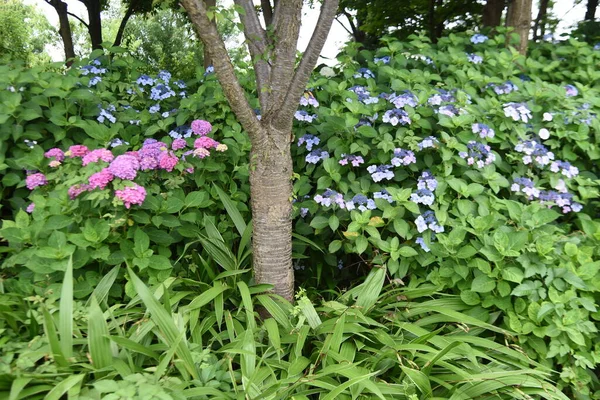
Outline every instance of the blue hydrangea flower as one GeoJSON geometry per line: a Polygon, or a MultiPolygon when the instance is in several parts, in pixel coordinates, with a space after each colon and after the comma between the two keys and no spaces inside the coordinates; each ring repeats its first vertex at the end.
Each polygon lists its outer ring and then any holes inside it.
{"type": "Polygon", "coordinates": [[[374,59],[374,63],[378,63],[389,64],[391,57],[389,56],[385,56],[381,57],[375,57],[374,59]]]}
{"type": "Polygon", "coordinates": [[[458,108],[451,104],[446,104],[448,105],[444,105],[440,106],[437,110],[437,113],[448,116],[449,117],[454,117],[458,115],[459,115],[460,111],[458,108]]]}
{"type": "Polygon", "coordinates": [[[311,122],[317,118],[317,115],[312,115],[307,112],[303,110],[297,110],[294,116],[299,121],[311,122]]]}
{"type": "Polygon", "coordinates": [[[309,209],[307,208],[300,208],[300,215],[302,218],[306,217],[309,211],[309,209]]]}
{"type": "Polygon", "coordinates": [[[566,95],[568,97],[578,96],[578,91],[576,87],[572,85],[568,84],[569,85],[565,85],[566,95]]]}
{"type": "Polygon", "coordinates": [[[328,152],[321,149],[317,149],[310,152],[310,153],[306,155],[305,160],[308,163],[312,164],[316,164],[321,160],[327,159],[329,157],[329,153],[328,152]]]}
{"type": "Polygon", "coordinates": [[[333,204],[335,204],[342,208],[346,208],[346,202],[345,202],[342,194],[328,188],[324,191],[322,195],[318,195],[314,196],[314,201],[319,204],[325,207],[329,207],[333,204]]]}
{"type": "Polygon", "coordinates": [[[158,101],[166,99],[174,96],[177,94],[167,85],[163,84],[159,84],[151,88],[150,98],[151,100],[158,101]]]}
{"type": "Polygon", "coordinates": [[[488,37],[482,34],[476,34],[472,36],[470,40],[473,44],[476,44],[483,43],[489,39],[488,37]]]}
{"type": "Polygon", "coordinates": [[[390,95],[388,99],[397,109],[402,108],[407,105],[412,107],[416,107],[418,103],[416,96],[408,90],[403,93],[399,95],[394,94],[390,95]]]}
{"type": "Polygon", "coordinates": [[[150,86],[154,85],[154,79],[153,79],[147,75],[142,75],[137,79],[136,83],[141,86],[150,86]]]}
{"type": "Polygon", "coordinates": [[[385,179],[390,180],[394,178],[394,173],[390,170],[392,166],[390,165],[382,165],[378,166],[376,165],[372,165],[367,168],[367,170],[371,175],[374,182],[378,182],[385,179]]]}
{"type": "Polygon", "coordinates": [[[342,154],[339,163],[341,165],[346,165],[350,162],[352,166],[357,167],[365,162],[362,156],[358,155],[352,155],[342,154]]]}
{"type": "Polygon", "coordinates": [[[518,91],[518,87],[511,81],[510,80],[502,84],[497,84],[491,83],[486,86],[487,87],[492,88],[497,95],[508,94],[515,91],[518,91]]]}
{"type": "Polygon", "coordinates": [[[319,103],[311,92],[305,92],[303,96],[300,99],[300,105],[305,106],[312,105],[310,106],[316,107],[314,108],[319,107],[319,103]]]}
{"type": "Polygon", "coordinates": [[[206,76],[212,73],[214,73],[214,65],[213,67],[212,65],[207,67],[204,73],[204,76],[206,76]]]}
{"type": "Polygon", "coordinates": [[[415,222],[418,232],[421,233],[428,229],[436,233],[440,233],[444,232],[444,227],[440,225],[437,220],[433,211],[427,210],[421,215],[416,218],[415,222]]]}
{"type": "Polygon", "coordinates": [[[431,136],[424,138],[418,145],[419,149],[422,150],[426,148],[432,148],[436,147],[440,143],[439,142],[435,137],[431,136]]]}
{"type": "Polygon", "coordinates": [[[114,106],[110,106],[106,109],[100,108],[100,113],[96,120],[101,123],[102,123],[106,120],[110,121],[111,123],[115,123],[116,121],[116,117],[110,112],[115,111],[115,110],[114,106]]]}
{"type": "Polygon", "coordinates": [[[160,111],[160,105],[158,104],[152,105],[149,109],[150,114],[154,114],[160,111]]]}
{"type": "Polygon", "coordinates": [[[88,87],[90,87],[94,86],[100,82],[102,81],[101,77],[97,76],[95,76],[91,78],[88,84],[88,87]]]}
{"type": "Polygon", "coordinates": [[[469,141],[467,145],[468,151],[459,153],[459,157],[466,159],[468,165],[476,165],[478,169],[483,167],[490,164],[495,161],[496,157],[491,151],[490,146],[480,143],[473,141],[469,141]]]}
{"type": "Polygon", "coordinates": [[[548,165],[555,157],[552,151],[551,152],[543,145],[534,140],[527,140],[525,141],[520,141],[515,147],[515,151],[525,154],[522,158],[522,162],[527,165],[535,161],[537,165],[542,167],[548,165]]]}
{"type": "Polygon", "coordinates": [[[532,117],[531,112],[525,103],[519,103],[511,102],[503,105],[504,112],[506,117],[510,117],[515,121],[521,121],[527,123],[532,117]]]}
{"type": "Polygon", "coordinates": [[[515,193],[519,193],[521,192],[528,196],[529,200],[540,197],[540,190],[535,187],[534,183],[531,179],[522,177],[518,177],[514,179],[510,189],[515,193]]]}
{"type": "Polygon", "coordinates": [[[304,135],[298,139],[298,141],[297,145],[300,146],[304,144],[306,144],[306,150],[311,151],[314,145],[318,145],[320,143],[320,139],[317,137],[313,135],[309,134],[304,135]]]}
{"type": "MultiPolygon", "coordinates": [[[[378,103],[379,99],[378,97],[372,97],[369,91],[368,91],[366,87],[358,85],[351,87],[347,90],[354,92],[357,96],[359,101],[365,104],[373,104],[378,103]]],[[[352,103],[352,99],[348,98],[345,100],[352,103]]]]}
{"type": "Polygon", "coordinates": [[[399,124],[404,125],[410,125],[411,121],[408,115],[403,109],[395,109],[389,110],[384,113],[382,120],[385,123],[389,123],[394,126],[399,124]]]}
{"type": "Polygon", "coordinates": [[[430,171],[424,171],[419,177],[418,179],[417,188],[421,190],[422,190],[426,189],[430,191],[434,191],[437,187],[438,186],[438,182],[437,180],[430,171]]]}
{"type": "Polygon", "coordinates": [[[418,189],[417,191],[411,194],[410,199],[412,201],[418,204],[421,204],[431,206],[433,203],[435,199],[433,192],[427,189],[418,189]]]}
{"type": "Polygon", "coordinates": [[[479,135],[482,138],[493,138],[495,135],[495,131],[487,125],[482,123],[476,123],[472,125],[472,132],[479,135]]]}
{"type": "Polygon", "coordinates": [[[414,152],[400,148],[396,148],[394,151],[393,157],[391,160],[391,164],[396,167],[401,166],[407,166],[411,164],[416,163],[416,158],[414,152]]]}
{"type": "Polygon", "coordinates": [[[430,252],[430,249],[424,241],[423,237],[418,237],[415,241],[415,243],[419,244],[424,251],[426,252],[430,252]]]}
{"type": "Polygon", "coordinates": [[[171,73],[165,70],[160,70],[157,76],[157,78],[168,84],[171,78],[171,73]]]}
{"type": "Polygon", "coordinates": [[[382,191],[376,192],[373,193],[373,198],[376,199],[383,199],[389,202],[390,204],[394,202],[393,198],[392,197],[387,191],[388,190],[383,189],[382,191]]]}
{"type": "Polygon", "coordinates": [[[370,78],[374,79],[376,77],[375,76],[372,71],[371,71],[367,68],[359,68],[357,72],[354,76],[354,78],[362,78],[360,77],[366,78],[370,78]]]}
{"type": "Polygon", "coordinates": [[[480,64],[483,62],[483,58],[480,56],[476,54],[472,53],[467,53],[467,57],[468,61],[474,64],[480,64]]]}
{"type": "Polygon", "coordinates": [[[560,172],[563,175],[568,178],[572,178],[578,175],[579,171],[577,167],[572,166],[569,162],[561,161],[554,161],[550,166],[551,171],[556,173],[560,172]]]}

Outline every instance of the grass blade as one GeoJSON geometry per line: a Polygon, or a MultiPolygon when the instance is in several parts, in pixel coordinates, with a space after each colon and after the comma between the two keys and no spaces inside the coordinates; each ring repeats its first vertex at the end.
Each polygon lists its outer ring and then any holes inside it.
{"type": "Polygon", "coordinates": [[[371,270],[364,283],[362,284],[356,300],[356,306],[366,309],[370,309],[376,302],[381,292],[383,285],[386,271],[385,267],[378,268],[376,267],[371,270]]]}
{"type": "Polygon", "coordinates": [[[62,396],[66,394],[69,390],[79,384],[80,385],[82,381],[86,374],[81,373],[76,375],[71,375],[56,385],[44,398],[44,400],[60,400],[62,396]]]}
{"type": "Polygon", "coordinates": [[[221,188],[214,184],[215,189],[229,216],[233,222],[240,235],[243,236],[247,226],[241,214],[237,208],[235,203],[231,199],[221,188]]]}
{"type": "Polygon", "coordinates": [[[62,351],[55,324],[54,320],[48,310],[43,306],[43,311],[44,321],[43,319],[44,330],[49,343],[51,352],[56,363],[61,367],[67,367],[68,365],[62,351]]]}
{"type": "Polygon", "coordinates": [[[165,310],[145,285],[135,274],[130,268],[127,268],[130,279],[135,289],[145,305],[150,312],[151,318],[163,334],[167,345],[171,347],[176,345],[177,350],[176,353],[182,360],[187,371],[196,379],[198,379],[198,375],[193,358],[185,340],[185,338],[178,340],[180,333],[180,329],[176,326],[170,313],[165,310]]]}
{"type": "Polygon", "coordinates": [[[33,378],[16,378],[12,383],[10,392],[8,400],[18,400],[20,395],[22,391],[32,379],[33,378]]]}
{"type": "Polygon", "coordinates": [[[139,343],[127,338],[119,336],[110,336],[109,339],[121,347],[128,350],[142,354],[154,359],[159,359],[159,354],[151,350],[147,347],[140,344],[139,343]]]}
{"type": "Polygon", "coordinates": [[[102,311],[99,306],[95,297],[92,297],[89,308],[88,325],[88,344],[92,365],[97,369],[102,369],[111,365],[112,361],[112,353],[110,343],[108,327],[102,311]]]}
{"type": "Polygon", "coordinates": [[[59,325],[58,329],[59,333],[62,352],[66,359],[73,356],[73,269],[72,256],[69,260],[65,274],[61,291],[59,315],[59,325]]]}
{"type": "Polygon", "coordinates": [[[245,282],[241,281],[237,283],[237,285],[239,290],[242,298],[242,302],[244,307],[246,311],[247,319],[247,323],[248,329],[256,329],[256,324],[254,316],[254,312],[253,308],[252,301],[248,288],[245,282]]]}
{"type": "Polygon", "coordinates": [[[120,268],[118,264],[106,274],[100,281],[92,293],[92,294],[86,303],[86,306],[89,306],[92,298],[96,299],[98,304],[102,304],[108,295],[108,294],[118,275],[120,268]]]}

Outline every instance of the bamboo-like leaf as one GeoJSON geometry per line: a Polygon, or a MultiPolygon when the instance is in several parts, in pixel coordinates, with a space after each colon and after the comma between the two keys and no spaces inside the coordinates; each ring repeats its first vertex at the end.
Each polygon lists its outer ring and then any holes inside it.
{"type": "Polygon", "coordinates": [[[113,341],[115,343],[119,346],[125,349],[142,354],[154,359],[159,360],[159,354],[153,351],[146,346],[144,346],[141,344],[125,337],[119,336],[109,336],[109,340],[113,341]]]}
{"type": "Polygon", "coordinates": [[[312,246],[315,249],[323,253],[325,253],[325,251],[319,246],[316,243],[305,237],[296,233],[292,233],[292,237],[312,246]]]}
{"type": "Polygon", "coordinates": [[[60,338],[61,348],[63,354],[66,359],[71,358],[73,354],[73,268],[72,257],[70,257],[65,274],[61,291],[61,296],[59,306],[59,323],[58,330],[60,338]]]}
{"type": "Polygon", "coordinates": [[[229,216],[233,222],[240,235],[243,236],[247,226],[241,214],[237,208],[235,204],[227,194],[219,187],[215,184],[214,186],[220,199],[224,206],[229,216]]]}
{"type": "MultiPolygon", "coordinates": [[[[152,319],[160,329],[164,336],[167,346],[173,347],[179,336],[180,331],[174,322],[172,317],[160,304],[144,284],[129,267],[127,270],[133,285],[143,302],[150,312],[152,319]]],[[[198,379],[198,374],[190,351],[184,338],[178,342],[176,354],[181,358],[187,371],[196,379],[198,379]]]]}
{"type": "Polygon", "coordinates": [[[178,336],[164,356],[156,368],[154,374],[157,380],[163,377],[166,371],[169,364],[173,358],[176,352],[178,347],[181,343],[184,336],[184,330],[178,336]]]}
{"type": "Polygon", "coordinates": [[[263,323],[268,335],[270,343],[274,347],[277,352],[277,354],[281,354],[281,339],[279,329],[276,322],[274,318],[267,318],[263,323]]]}
{"type": "Polygon", "coordinates": [[[18,400],[20,395],[23,390],[32,379],[33,378],[16,378],[12,383],[10,392],[8,400],[18,400]]]}
{"type": "Polygon", "coordinates": [[[355,377],[348,380],[342,384],[336,387],[330,392],[326,396],[322,397],[322,400],[334,400],[342,393],[348,388],[370,378],[371,377],[378,373],[373,371],[372,373],[355,377]]]}
{"type": "Polygon", "coordinates": [[[307,297],[302,297],[297,302],[298,306],[306,318],[308,322],[312,329],[315,329],[322,324],[322,322],[314,307],[310,301],[307,297]]]}
{"type": "Polygon", "coordinates": [[[43,306],[44,326],[44,330],[49,343],[52,354],[54,359],[59,366],[63,367],[67,367],[68,365],[61,348],[54,320],[48,310],[43,306]]]}
{"type": "Polygon", "coordinates": [[[202,396],[212,396],[216,399],[231,399],[235,398],[226,392],[222,392],[215,388],[209,387],[198,387],[194,388],[183,390],[182,394],[187,398],[196,398],[202,396]]]}
{"type": "Polygon", "coordinates": [[[383,286],[386,270],[384,266],[380,268],[373,268],[368,275],[364,283],[360,285],[360,289],[356,301],[356,306],[366,309],[370,309],[376,302],[381,292],[383,286]]]}
{"type": "Polygon", "coordinates": [[[237,269],[237,261],[235,257],[228,248],[227,249],[223,242],[217,241],[213,239],[206,237],[202,235],[199,235],[199,239],[204,249],[214,261],[228,271],[232,271],[237,269]]]}
{"type": "Polygon", "coordinates": [[[289,313],[286,312],[278,302],[277,302],[269,295],[259,295],[256,297],[261,304],[278,323],[287,331],[291,331],[292,327],[289,317],[289,313]]]}
{"type": "Polygon", "coordinates": [[[250,388],[251,382],[255,371],[256,365],[256,347],[252,330],[247,329],[244,334],[242,338],[241,345],[240,360],[242,376],[242,382],[246,391],[250,388]]]}
{"type": "Polygon", "coordinates": [[[108,295],[109,292],[116,279],[121,268],[118,264],[108,272],[99,282],[89,298],[86,303],[88,307],[93,297],[97,300],[98,304],[102,304],[108,295]]]}
{"type": "Polygon", "coordinates": [[[56,385],[44,398],[44,400],[60,400],[62,396],[66,394],[70,389],[77,385],[81,385],[81,384],[86,374],[80,373],[76,375],[71,375],[56,385]]]}
{"type": "Polygon", "coordinates": [[[402,370],[410,380],[417,386],[421,393],[423,399],[431,397],[432,391],[429,379],[424,373],[418,370],[410,368],[404,366],[400,366],[402,370]]]}
{"type": "Polygon", "coordinates": [[[108,327],[102,311],[97,302],[93,296],[89,307],[88,322],[88,346],[93,366],[97,369],[102,369],[111,365],[112,361],[112,353],[110,343],[108,327]]]}
{"type": "Polygon", "coordinates": [[[439,360],[443,357],[454,348],[460,345],[461,343],[457,341],[451,343],[439,352],[432,360],[428,361],[426,367],[421,371],[427,376],[429,376],[432,368],[436,363],[439,360]]]}
{"type": "Polygon", "coordinates": [[[241,237],[238,250],[238,257],[237,255],[238,263],[238,269],[245,256],[243,256],[245,248],[250,248],[250,244],[253,231],[252,219],[247,225],[241,237]]]}
{"type": "Polygon", "coordinates": [[[246,311],[247,318],[247,323],[248,329],[252,329],[252,330],[256,328],[256,324],[254,316],[254,312],[253,308],[252,301],[248,288],[245,282],[241,281],[237,283],[237,285],[239,290],[242,298],[242,303],[246,311]]]}
{"type": "Polygon", "coordinates": [[[191,310],[195,309],[200,308],[207,304],[216,298],[220,294],[226,290],[230,287],[224,284],[225,283],[218,281],[220,282],[215,282],[213,287],[207,290],[192,300],[186,307],[187,310],[191,310]]]}

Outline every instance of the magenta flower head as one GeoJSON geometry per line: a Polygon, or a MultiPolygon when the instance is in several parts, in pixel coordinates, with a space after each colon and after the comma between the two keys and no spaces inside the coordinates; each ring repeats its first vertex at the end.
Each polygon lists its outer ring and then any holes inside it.
{"type": "Polygon", "coordinates": [[[71,186],[68,191],[69,199],[73,200],[77,197],[82,193],[90,189],[90,186],[86,184],[76,184],[78,185],[71,186]]]}
{"type": "Polygon", "coordinates": [[[89,150],[86,146],[82,145],[74,145],[69,148],[68,152],[71,158],[79,157],[83,157],[85,155],[89,152],[89,150]]]}
{"type": "Polygon", "coordinates": [[[40,173],[33,173],[35,174],[28,175],[26,179],[26,185],[29,190],[32,190],[39,186],[42,186],[47,184],[47,180],[44,174],[40,173]]]}
{"type": "Polygon", "coordinates": [[[134,186],[130,186],[126,187],[122,190],[116,190],[115,193],[116,197],[123,201],[125,207],[129,209],[132,204],[141,205],[146,197],[146,190],[141,186],[134,184],[134,186]]]}
{"type": "Polygon", "coordinates": [[[201,148],[208,149],[212,148],[216,148],[219,144],[220,143],[211,138],[207,136],[203,136],[195,140],[194,145],[195,149],[201,148]]]}
{"type": "Polygon", "coordinates": [[[47,158],[51,158],[54,157],[55,161],[57,161],[61,162],[65,159],[64,153],[61,149],[57,148],[53,148],[49,150],[43,155],[47,158]]]}
{"type": "Polygon", "coordinates": [[[167,152],[165,152],[160,156],[159,163],[159,167],[169,172],[171,172],[173,169],[177,164],[179,160],[176,156],[167,152]]]}
{"type": "Polygon", "coordinates": [[[111,163],[107,169],[115,176],[121,179],[129,180],[133,180],[136,176],[137,172],[140,168],[140,164],[137,158],[130,154],[122,154],[124,155],[117,156],[111,163]]]}
{"type": "Polygon", "coordinates": [[[89,185],[91,190],[97,188],[101,189],[105,189],[108,184],[114,179],[114,175],[106,168],[101,171],[92,175],[89,179],[89,185]]]}
{"type": "Polygon", "coordinates": [[[35,203],[31,203],[27,206],[26,211],[28,213],[33,213],[33,212],[35,208],[35,203]]]}
{"type": "Polygon", "coordinates": [[[187,145],[186,140],[182,138],[178,138],[174,140],[172,144],[172,148],[173,150],[177,150],[185,148],[187,145]]]}
{"type": "Polygon", "coordinates": [[[191,124],[192,131],[196,134],[201,136],[205,136],[206,135],[212,130],[212,126],[208,121],[202,120],[194,120],[191,124]]]}
{"type": "Polygon", "coordinates": [[[114,156],[110,150],[104,149],[97,149],[90,152],[83,156],[82,161],[82,165],[85,166],[89,164],[89,163],[101,161],[107,162],[111,162],[114,158],[114,156]]]}

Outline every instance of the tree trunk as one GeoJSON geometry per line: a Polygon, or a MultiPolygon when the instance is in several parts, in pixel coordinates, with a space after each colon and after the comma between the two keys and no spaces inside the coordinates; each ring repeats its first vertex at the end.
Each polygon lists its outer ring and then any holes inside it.
{"type": "Polygon", "coordinates": [[[529,38],[529,34],[531,27],[532,0],[512,0],[509,5],[507,17],[507,26],[512,27],[519,36],[520,40],[518,47],[519,53],[523,55],[526,55],[529,38]]]}
{"type": "Polygon", "coordinates": [[[597,0],[588,0],[587,5],[586,13],[584,19],[584,20],[589,21],[591,21],[595,19],[596,10],[598,6],[599,1],[597,0]]]}
{"type": "Polygon", "coordinates": [[[483,26],[488,27],[494,28],[500,25],[501,20],[503,11],[505,7],[505,0],[488,0],[486,4],[483,9],[483,16],[482,20],[483,26]]]}
{"type": "Polygon", "coordinates": [[[88,28],[92,46],[92,49],[102,49],[101,43],[103,42],[102,37],[101,12],[101,7],[100,0],[88,0],[83,3],[87,6],[89,24],[88,28]]]}
{"type": "MultiPolygon", "coordinates": [[[[204,46],[203,53],[203,62],[205,70],[210,66],[213,66],[213,61],[208,50],[207,46],[204,46]]],[[[205,0],[206,7],[209,11],[211,8],[216,6],[216,0],[205,0]]],[[[212,23],[216,30],[216,19],[212,19],[212,23]]]]}
{"type": "Polygon", "coordinates": [[[539,11],[535,21],[534,28],[534,33],[533,40],[536,41],[541,37],[543,38],[545,34],[546,21],[548,5],[549,5],[549,0],[540,0],[540,6],[539,11]],[[538,33],[539,29],[540,31],[539,36],[538,33]]]}
{"type": "Polygon", "coordinates": [[[75,58],[74,48],[71,30],[67,12],[67,4],[60,0],[52,0],[48,3],[53,6],[58,14],[59,22],[59,33],[62,39],[64,47],[66,64],[69,66],[73,63],[73,59],[75,58]]]}
{"type": "Polygon", "coordinates": [[[291,218],[292,208],[291,200],[292,194],[292,177],[293,171],[289,138],[292,132],[277,132],[272,126],[266,135],[257,136],[253,142],[250,157],[252,161],[250,172],[251,200],[251,205],[253,220],[253,263],[256,282],[270,284],[274,286],[273,292],[289,300],[293,299],[294,287],[294,277],[291,259],[292,249],[292,222],[291,218]]]}
{"type": "Polygon", "coordinates": [[[131,2],[121,22],[114,40],[113,46],[120,46],[123,38],[125,28],[128,21],[133,14],[134,13],[135,3],[136,2],[132,1],[131,2]]]}

